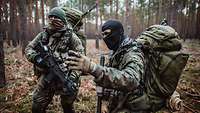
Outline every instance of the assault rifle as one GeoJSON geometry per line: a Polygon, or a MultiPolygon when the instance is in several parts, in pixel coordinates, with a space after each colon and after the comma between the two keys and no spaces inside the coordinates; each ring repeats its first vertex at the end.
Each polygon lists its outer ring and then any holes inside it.
{"type": "MultiPolygon", "coordinates": [[[[101,113],[102,111],[101,112],[102,108],[102,101],[104,100],[108,100],[109,98],[110,97],[114,95],[113,92],[113,90],[112,89],[108,89],[97,85],[96,87],[97,99],[96,113],[101,113]]],[[[97,55],[100,55],[100,65],[103,66],[105,65],[105,55],[108,55],[110,58],[110,54],[112,53],[108,52],[110,53],[101,53],[97,55]]]]}
{"type": "MultiPolygon", "coordinates": [[[[101,113],[102,106],[103,92],[103,87],[99,86],[96,86],[97,98],[97,104],[96,109],[97,107],[96,112],[97,113],[101,113]]],[[[105,62],[105,57],[102,53],[100,56],[100,65],[104,66],[105,62]]]]}
{"type": "Polygon", "coordinates": [[[76,85],[73,81],[69,79],[69,74],[70,76],[71,72],[70,70],[66,70],[66,66],[62,60],[63,59],[60,59],[56,58],[56,57],[52,51],[48,46],[49,45],[45,45],[41,42],[39,42],[37,46],[36,45],[35,50],[39,53],[40,57],[44,59],[47,69],[46,67],[47,71],[47,74],[44,79],[45,85],[48,85],[55,77],[56,76],[60,79],[63,85],[63,90],[65,94],[69,95],[73,95],[75,91],[77,86],[76,85]]]}

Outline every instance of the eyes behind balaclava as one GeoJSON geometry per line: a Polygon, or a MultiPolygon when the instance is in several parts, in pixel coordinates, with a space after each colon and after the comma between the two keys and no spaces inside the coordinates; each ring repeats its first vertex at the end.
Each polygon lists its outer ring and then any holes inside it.
{"type": "Polygon", "coordinates": [[[106,30],[110,29],[111,32],[109,33],[111,34],[107,34],[103,39],[109,49],[115,51],[117,50],[124,39],[124,31],[123,26],[119,21],[113,20],[109,20],[103,24],[102,28],[102,32],[106,31],[106,30]]]}

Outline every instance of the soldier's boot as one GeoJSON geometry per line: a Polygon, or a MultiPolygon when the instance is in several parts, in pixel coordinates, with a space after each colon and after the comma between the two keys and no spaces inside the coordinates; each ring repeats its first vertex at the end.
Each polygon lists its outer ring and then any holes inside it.
{"type": "Polygon", "coordinates": [[[36,94],[38,95],[33,95],[32,111],[32,113],[46,113],[46,109],[47,107],[50,103],[52,99],[52,95],[51,97],[48,97],[48,95],[44,96],[46,95],[42,95],[36,94]]]}
{"type": "Polygon", "coordinates": [[[73,105],[68,105],[67,107],[63,107],[63,109],[64,113],[75,113],[75,111],[73,105]]]}
{"type": "Polygon", "coordinates": [[[45,108],[42,108],[40,104],[33,102],[32,107],[32,113],[46,113],[45,108]]]}
{"type": "Polygon", "coordinates": [[[73,103],[75,99],[75,95],[71,97],[64,95],[59,96],[61,97],[61,103],[64,113],[75,113],[75,112],[74,108],[73,103]]]}

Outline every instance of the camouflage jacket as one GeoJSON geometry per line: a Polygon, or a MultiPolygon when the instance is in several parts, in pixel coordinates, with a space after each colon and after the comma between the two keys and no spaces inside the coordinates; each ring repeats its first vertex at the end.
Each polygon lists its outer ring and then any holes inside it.
{"type": "Polygon", "coordinates": [[[139,85],[142,78],[144,74],[144,59],[143,54],[139,48],[136,42],[128,38],[126,38],[122,44],[116,52],[111,56],[108,66],[105,66],[103,67],[99,65],[96,65],[94,70],[91,74],[95,76],[95,80],[97,84],[105,88],[114,89],[127,92],[135,90],[139,85]]]}
{"type": "MultiPolygon", "coordinates": [[[[34,59],[37,54],[38,56],[38,54],[35,49],[36,46],[40,41],[45,40],[50,48],[50,49],[55,53],[53,54],[61,58],[65,59],[68,55],[68,51],[71,50],[76,51],[82,54],[84,53],[84,50],[82,44],[80,40],[75,33],[72,33],[72,37],[69,37],[67,33],[66,31],[66,33],[62,35],[55,33],[49,36],[48,37],[48,33],[45,31],[41,32],[27,45],[27,46],[25,50],[25,54],[27,59],[31,62],[34,63],[34,59]]],[[[76,71],[74,71],[70,74],[72,74],[79,78],[80,74],[80,72],[76,71]]]]}
{"type": "Polygon", "coordinates": [[[84,53],[86,56],[86,37],[82,32],[78,31],[79,32],[75,32],[79,39],[81,40],[83,48],[84,48],[84,53]]]}

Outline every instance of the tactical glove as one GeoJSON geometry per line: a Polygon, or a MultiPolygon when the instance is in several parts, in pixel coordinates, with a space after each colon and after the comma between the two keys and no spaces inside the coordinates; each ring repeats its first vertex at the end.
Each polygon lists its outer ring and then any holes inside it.
{"type": "Polygon", "coordinates": [[[36,55],[34,59],[35,63],[34,64],[40,68],[44,68],[42,69],[47,68],[47,64],[46,63],[42,57],[39,56],[41,55],[36,55]]]}
{"type": "Polygon", "coordinates": [[[87,57],[78,53],[73,51],[69,51],[69,57],[67,59],[66,64],[67,64],[69,69],[74,70],[78,70],[83,72],[84,73],[90,73],[94,70],[94,66],[97,65],[93,62],[87,57]]]}

